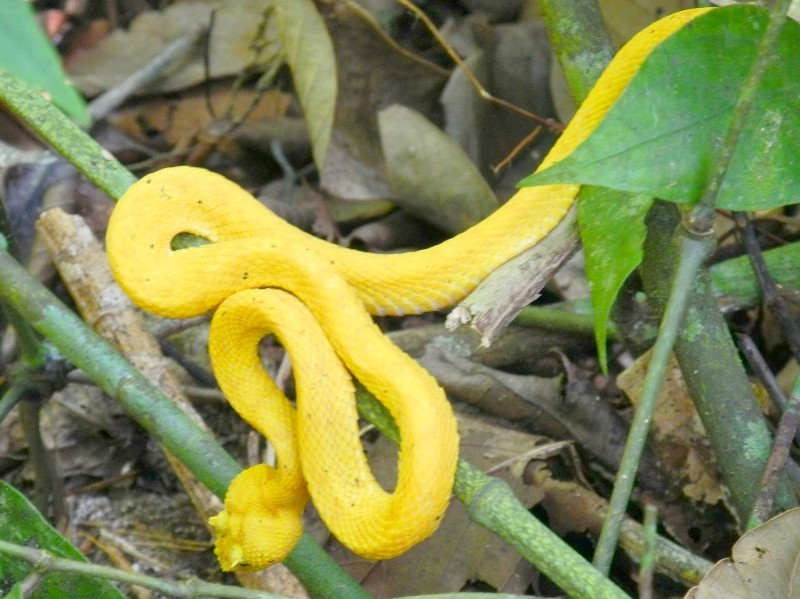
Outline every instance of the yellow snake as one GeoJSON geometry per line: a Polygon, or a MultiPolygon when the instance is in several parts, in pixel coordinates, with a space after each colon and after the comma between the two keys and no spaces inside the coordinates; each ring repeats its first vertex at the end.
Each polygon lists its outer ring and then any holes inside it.
{"type": "MultiPolygon", "coordinates": [[[[189,317],[216,310],[211,326],[209,355],[221,388],[239,414],[276,447],[277,467],[258,465],[244,470],[228,488],[224,510],[210,521],[217,535],[216,552],[223,569],[260,569],[285,558],[301,534],[300,516],[310,496],[331,532],[352,551],[374,560],[397,556],[434,532],[449,502],[457,460],[458,438],[455,420],[444,394],[429,374],[383,336],[367,313],[397,315],[438,310],[456,304],[496,267],[540,241],[566,214],[580,189],[576,184],[522,188],[508,203],[471,229],[437,246],[403,255],[376,255],[340,248],[315,238],[287,224],[233,182],[203,169],[176,166],[146,176],[124,194],[112,214],[107,233],[107,250],[112,270],[123,289],[140,307],[167,317],[189,317]],[[379,486],[368,467],[360,441],[351,375],[363,383],[392,412],[401,433],[397,484],[390,493],[379,486]],[[263,371],[257,348],[260,338],[275,333],[291,357],[298,390],[296,411],[263,371]],[[171,242],[179,233],[192,233],[210,242],[199,247],[171,250],[171,242]]],[[[539,169],[568,156],[597,126],[654,46],[708,8],[673,13],[639,33],[618,53],[539,169]]]]}

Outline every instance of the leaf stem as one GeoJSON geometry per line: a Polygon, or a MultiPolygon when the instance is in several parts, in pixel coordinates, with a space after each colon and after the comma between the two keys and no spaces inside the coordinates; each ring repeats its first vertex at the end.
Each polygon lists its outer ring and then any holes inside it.
{"type": "Polygon", "coordinates": [[[681,325],[685,308],[698,268],[703,262],[713,246],[712,238],[705,237],[682,236],[679,262],[652,354],[641,397],[636,409],[605,519],[603,529],[599,538],[593,562],[598,570],[607,573],[610,567],[633,486],[636,473],[647,438],[657,399],[671,353],[681,325]]]}
{"type": "Polygon", "coordinates": [[[0,540],[0,554],[10,555],[24,560],[34,565],[36,570],[44,574],[54,572],[68,572],[101,578],[151,589],[163,595],[173,597],[214,597],[228,599],[287,599],[281,595],[226,585],[205,582],[193,579],[183,582],[171,581],[106,566],[102,566],[58,557],[45,550],[19,545],[0,540]]]}
{"type": "Polygon", "coordinates": [[[767,28],[761,40],[753,66],[740,92],[723,144],[710,171],[710,175],[700,199],[684,217],[677,268],[646,378],[642,397],[636,410],[631,430],[613,491],[593,562],[603,572],[609,572],[621,525],[629,500],[642,451],[644,447],[668,360],[674,346],[696,276],[711,248],[717,197],[752,106],[762,78],[772,58],[774,46],[785,20],[790,0],[777,0],[771,12],[767,28]]]}
{"type": "Polygon", "coordinates": [[[794,438],[800,423],[800,375],[795,380],[794,386],[785,410],[781,416],[770,456],[765,466],[759,487],[759,491],[751,513],[745,525],[745,530],[749,530],[766,521],[770,515],[778,486],[787,463],[794,438]]]}
{"type": "Polygon", "coordinates": [[[695,227],[701,232],[713,228],[714,210],[718,194],[736,149],[737,144],[753,106],[762,78],[774,57],[774,48],[780,33],[786,21],[791,0],[776,0],[771,10],[766,30],[761,38],[755,59],[747,78],[743,84],[723,142],[709,172],[710,174],[702,196],[690,214],[688,222],[691,231],[695,227]]]}

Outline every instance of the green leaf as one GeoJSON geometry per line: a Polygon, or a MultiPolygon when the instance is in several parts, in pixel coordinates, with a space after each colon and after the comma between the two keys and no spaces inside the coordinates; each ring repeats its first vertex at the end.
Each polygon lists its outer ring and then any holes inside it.
{"type": "MultiPolygon", "coordinates": [[[[722,307],[729,311],[758,305],[762,300],[763,294],[749,256],[743,255],[714,265],[710,269],[713,289],[722,307]]],[[[770,275],[777,284],[789,289],[800,289],[800,242],[795,242],[764,251],[762,256],[770,275]]]]}
{"type": "MultiPolygon", "coordinates": [[[[520,186],[561,182],[592,184],[659,197],[676,202],[696,202],[709,176],[708,170],[728,126],[743,83],[751,69],[768,17],[767,10],[747,4],[711,10],[690,22],[656,47],[593,134],[574,153],[555,165],[520,182],[520,186]]],[[[798,135],[800,121],[800,25],[788,19],[777,42],[775,58],[761,82],[754,105],[719,193],[717,207],[736,210],[764,209],[797,202],[800,196],[800,147],[798,135]]]]}
{"type": "Polygon", "coordinates": [[[621,198],[618,192],[605,188],[589,186],[582,188],[578,200],[578,221],[585,254],[585,269],[590,288],[599,361],[605,372],[607,361],[606,343],[609,314],[619,291],[626,279],[641,262],[643,254],[642,248],[646,234],[645,217],[653,201],[652,197],[640,194],[621,198]]]}
{"type": "MultiPolygon", "coordinates": [[[[52,527],[26,498],[13,487],[0,480],[0,539],[13,543],[48,550],[56,556],[79,561],[86,562],[85,557],[52,527]]],[[[66,597],[90,597],[100,599],[122,599],[123,595],[106,581],[72,573],[60,572],[50,574],[44,577],[34,592],[27,596],[31,599],[62,599],[66,597]]],[[[25,561],[0,554],[0,596],[12,590],[15,585],[23,580],[34,568],[31,564],[25,561]]]]}
{"type": "Polygon", "coordinates": [[[311,0],[275,0],[275,8],[280,36],[286,61],[291,70],[296,91],[303,110],[312,144],[314,160],[318,168],[322,168],[331,135],[337,91],[336,68],[333,45],[322,18],[311,0]]]}
{"type": "Polygon", "coordinates": [[[44,91],[52,98],[53,103],[83,126],[90,126],[90,121],[84,100],[69,81],[61,66],[60,58],[40,26],[30,4],[24,0],[3,0],[2,5],[2,18],[0,18],[0,66],[44,91]]]}
{"type": "Polygon", "coordinates": [[[457,143],[422,115],[411,108],[396,104],[379,111],[378,117],[381,145],[386,161],[386,174],[391,188],[399,197],[395,202],[412,214],[452,234],[459,233],[480,221],[497,209],[497,201],[486,181],[457,143]]]}

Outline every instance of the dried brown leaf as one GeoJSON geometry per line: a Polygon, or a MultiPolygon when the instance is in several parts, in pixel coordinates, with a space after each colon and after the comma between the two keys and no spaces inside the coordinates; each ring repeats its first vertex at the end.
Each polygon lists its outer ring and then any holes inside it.
{"type": "MultiPolygon", "coordinates": [[[[122,109],[110,118],[115,126],[134,138],[147,142],[155,133],[163,137],[171,148],[184,144],[214,122],[214,118],[209,112],[207,107],[209,102],[214,108],[215,114],[221,115],[228,111],[235,115],[241,115],[249,109],[258,92],[252,90],[242,89],[234,93],[227,85],[212,91],[207,99],[205,91],[184,94],[178,102],[156,98],[129,108],[122,109]]],[[[285,115],[293,99],[289,94],[272,90],[263,94],[256,107],[248,113],[247,123],[253,123],[267,119],[274,120],[285,115]]]]}
{"type": "Polygon", "coordinates": [[[322,18],[311,0],[274,0],[280,38],[284,57],[292,72],[294,86],[303,109],[311,140],[315,163],[322,168],[329,145],[337,96],[336,66],[332,42],[322,18]]]}
{"type": "MultiPolygon", "coordinates": [[[[727,495],[717,474],[714,457],[709,445],[703,426],[674,357],[672,357],[660,392],[654,417],[654,438],[653,447],[664,470],[670,473],[671,478],[682,481],[684,494],[694,500],[714,505],[727,495]]],[[[636,405],[641,394],[651,354],[646,353],[618,377],[618,385],[636,405]]]]}
{"type": "Polygon", "coordinates": [[[452,234],[456,234],[484,219],[499,206],[491,189],[477,169],[456,142],[418,112],[401,105],[393,105],[381,111],[378,118],[382,149],[386,160],[386,170],[390,186],[397,196],[396,202],[412,214],[452,234]]]}
{"type": "MultiPolygon", "coordinates": [[[[255,55],[252,46],[271,0],[244,0],[237,2],[218,1],[212,2],[177,3],[160,12],[152,11],[143,13],[132,22],[129,30],[117,29],[95,47],[77,57],[69,66],[69,75],[79,89],[87,95],[92,96],[115,86],[157,56],[173,41],[200,28],[207,28],[211,22],[211,13],[216,12],[208,44],[210,75],[212,79],[238,74],[250,66],[263,68],[278,56],[277,48],[264,52],[261,64],[253,65],[255,55]]],[[[157,93],[180,90],[204,81],[206,76],[201,52],[196,52],[189,61],[176,67],[144,92],[157,93]]]]}
{"type": "Polygon", "coordinates": [[[377,122],[377,112],[393,104],[400,104],[413,108],[438,124],[441,119],[438,99],[447,77],[446,71],[403,50],[388,37],[374,19],[354,2],[343,1],[335,4],[328,14],[327,23],[334,45],[337,66],[339,93],[337,101],[333,135],[321,176],[322,187],[334,195],[351,199],[390,198],[391,194],[383,173],[384,167],[377,122]]]}
{"type": "Polygon", "coordinates": [[[717,563],[696,588],[692,588],[686,595],[686,599],[787,599],[800,596],[800,508],[785,512],[743,535],[733,546],[732,556],[717,563]]]}

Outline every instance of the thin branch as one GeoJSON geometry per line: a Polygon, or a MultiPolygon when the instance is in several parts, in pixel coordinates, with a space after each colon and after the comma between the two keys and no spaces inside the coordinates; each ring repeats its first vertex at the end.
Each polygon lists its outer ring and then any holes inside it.
{"type": "Polygon", "coordinates": [[[752,220],[745,213],[737,212],[732,215],[741,234],[745,247],[757,279],[763,294],[765,306],[772,311],[779,323],[782,331],[795,359],[800,359],[800,326],[789,310],[783,298],[778,291],[775,281],[771,275],[765,262],[752,220]]]}
{"type": "Polygon", "coordinates": [[[645,506],[643,524],[645,548],[640,565],[638,585],[639,599],[652,599],[653,595],[653,579],[655,568],[656,545],[657,533],[657,508],[648,502],[645,506]]]}
{"type": "Polygon", "coordinates": [[[0,540],[0,553],[22,559],[32,564],[38,573],[68,572],[101,578],[151,589],[165,596],[182,598],[197,597],[215,597],[227,599],[286,599],[286,596],[191,579],[185,582],[171,581],[126,571],[106,566],[102,566],[58,557],[47,551],[30,547],[18,545],[0,540]]]}
{"type": "Polygon", "coordinates": [[[437,27],[430,19],[427,14],[409,0],[396,0],[396,2],[411,12],[423,23],[450,58],[463,72],[481,98],[524,116],[545,127],[557,133],[563,132],[564,126],[552,119],[542,117],[507,101],[497,97],[488,92],[461,58],[439,32],[437,27]]]}
{"type": "Polygon", "coordinates": [[[491,166],[493,173],[497,174],[505,168],[520,152],[537,138],[542,131],[542,126],[537,126],[522,140],[496,165],[491,166]]]}
{"type": "Polygon", "coordinates": [[[794,387],[786,409],[782,415],[776,433],[772,451],[763,472],[759,492],[749,518],[745,526],[745,530],[750,530],[768,519],[772,511],[778,485],[783,474],[800,420],[800,375],[795,381],[794,387]]]}
{"type": "Polygon", "coordinates": [[[630,433],[610,501],[603,529],[598,542],[593,562],[601,572],[609,572],[621,525],[631,494],[639,461],[645,445],[658,394],[696,276],[713,244],[713,225],[717,196],[754,101],[760,82],[774,54],[773,50],[790,4],[790,0],[777,0],[771,12],[767,29],[762,37],[754,64],[742,88],[728,129],[701,198],[686,215],[682,224],[678,264],[645,381],[641,400],[636,410],[630,433]]]}
{"type": "Polygon", "coordinates": [[[640,401],[636,409],[607,512],[602,532],[599,538],[593,561],[596,568],[603,572],[609,572],[622,523],[630,498],[639,464],[647,439],[658,396],[666,371],[669,358],[682,324],[685,308],[693,286],[698,268],[702,265],[712,246],[713,240],[709,238],[696,238],[685,236],[681,239],[680,260],[674,278],[669,298],[665,307],[657,339],[654,346],[640,401]]]}

